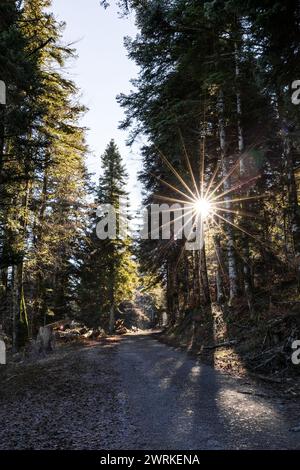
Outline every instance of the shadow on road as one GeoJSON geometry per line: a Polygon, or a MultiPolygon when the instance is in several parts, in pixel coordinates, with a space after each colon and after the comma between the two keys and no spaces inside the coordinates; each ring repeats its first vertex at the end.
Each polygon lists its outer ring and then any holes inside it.
{"type": "MultiPolygon", "coordinates": [[[[137,335],[124,337],[119,348],[119,359],[123,382],[129,408],[129,418],[136,428],[140,438],[135,444],[141,449],[270,449],[299,448],[299,443],[289,431],[291,423],[286,417],[276,400],[270,400],[258,390],[251,395],[245,391],[245,387],[241,381],[216,371],[210,366],[201,364],[195,359],[183,352],[166,346],[155,340],[157,335],[137,335]]],[[[213,350],[210,357],[213,364],[213,350]]],[[[211,332],[213,340],[213,327],[211,332]]]]}

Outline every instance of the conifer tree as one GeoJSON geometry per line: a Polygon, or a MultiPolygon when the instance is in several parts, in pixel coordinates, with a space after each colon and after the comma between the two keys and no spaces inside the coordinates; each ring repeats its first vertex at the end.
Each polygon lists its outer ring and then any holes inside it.
{"type": "Polygon", "coordinates": [[[51,0],[27,0],[23,2],[6,2],[4,9],[10,22],[5,22],[0,41],[5,42],[3,49],[6,55],[1,62],[1,74],[7,86],[7,106],[5,110],[1,166],[1,193],[3,204],[1,208],[1,267],[2,293],[4,301],[3,320],[5,328],[12,336],[15,350],[29,336],[34,335],[39,326],[72,312],[71,290],[74,284],[74,263],[81,236],[81,224],[84,218],[87,177],[84,162],[86,147],[84,140],[84,131],[78,123],[84,108],[77,100],[77,91],[73,82],[65,78],[63,68],[67,60],[74,57],[74,51],[62,44],[63,24],[58,23],[49,9],[51,0]]]}
{"type": "MultiPolygon", "coordinates": [[[[130,57],[141,69],[134,89],[128,96],[120,95],[119,101],[127,113],[121,128],[131,129],[132,142],[138,134],[146,135],[148,143],[142,149],[144,164],[141,179],[146,190],[145,204],[155,201],[157,196],[179,197],[170,185],[177,186],[183,192],[188,193],[159,156],[163,154],[192,189],[194,185],[186,164],[185,154],[189,155],[191,167],[197,182],[201,181],[199,170],[199,146],[204,160],[204,183],[208,183],[216,167],[221,169],[214,182],[224,177],[222,184],[224,210],[218,224],[209,230],[206,249],[207,263],[200,262],[208,271],[210,292],[217,292],[216,299],[223,303],[225,294],[228,305],[233,307],[236,301],[246,303],[251,319],[255,316],[254,292],[268,270],[271,278],[281,264],[281,253],[287,250],[298,259],[298,205],[296,169],[298,164],[297,107],[291,105],[291,85],[297,69],[299,22],[298,2],[292,0],[283,5],[277,1],[271,7],[270,2],[212,1],[177,0],[173,2],[141,1],[118,2],[125,14],[134,9],[139,34],[133,39],[125,38],[130,57]],[[274,198],[272,202],[254,197],[261,195],[268,196],[271,190],[274,198]],[[283,14],[286,24],[281,35],[277,34],[283,14]],[[267,213],[277,214],[266,223],[262,221],[267,213]],[[282,216],[286,220],[285,231],[278,221],[282,216]],[[278,202],[284,193],[285,208],[278,202]],[[236,201],[241,197],[251,197],[246,201],[236,201]],[[260,269],[267,262],[267,269],[260,269]],[[168,189],[162,180],[169,184],[168,189]]],[[[202,308],[206,283],[204,273],[199,276],[199,257],[191,254],[180,256],[182,246],[174,241],[168,244],[163,241],[142,242],[141,255],[149,269],[157,272],[166,284],[170,318],[174,319],[174,309],[183,313],[189,299],[190,307],[202,308]],[[183,291],[189,289],[188,295],[183,291]]]]}
{"type": "Polygon", "coordinates": [[[121,301],[130,299],[134,296],[137,285],[137,268],[132,251],[132,243],[126,227],[127,214],[127,200],[126,183],[127,175],[115,142],[111,140],[101,159],[102,172],[96,192],[95,205],[98,209],[97,214],[93,219],[93,227],[86,243],[86,251],[82,268],[81,299],[82,309],[87,311],[87,315],[92,317],[94,322],[100,322],[101,316],[107,319],[108,329],[111,334],[114,330],[115,320],[115,313],[121,301]],[[112,224],[114,225],[111,238],[102,237],[99,238],[95,230],[97,225],[106,215],[110,210],[112,224]]]}

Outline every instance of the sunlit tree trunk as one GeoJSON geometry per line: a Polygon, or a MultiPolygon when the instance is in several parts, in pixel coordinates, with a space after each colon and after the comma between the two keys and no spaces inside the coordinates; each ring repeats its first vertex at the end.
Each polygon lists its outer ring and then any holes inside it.
{"type": "MultiPolygon", "coordinates": [[[[38,252],[43,239],[45,228],[45,216],[47,204],[48,196],[48,161],[46,161],[45,166],[43,178],[42,191],[41,196],[41,200],[36,219],[36,230],[34,236],[34,242],[36,247],[36,251],[38,252]]],[[[43,319],[43,323],[45,327],[46,321],[47,306],[46,303],[45,280],[42,273],[42,271],[37,265],[36,287],[35,289],[36,293],[35,297],[38,301],[37,303],[36,312],[34,312],[34,316],[43,319]]],[[[35,323],[36,318],[32,318],[33,323],[35,323]]]]}
{"type": "Polygon", "coordinates": [[[222,254],[220,236],[216,235],[214,239],[215,252],[217,260],[216,282],[216,299],[219,304],[220,304],[224,303],[225,299],[225,293],[223,280],[222,263],[222,254]]]}
{"type": "MultiPolygon", "coordinates": [[[[229,305],[231,305],[234,300],[238,295],[238,278],[234,238],[233,228],[231,224],[233,220],[232,213],[227,213],[225,217],[229,223],[224,223],[224,229],[226,234],[228,267],[229,283],[229,305]]],[[[228,174],[229,170],[227,154],[227,149],[224,113],[224,94],[222,89],[219,94],[218,106],[219,110],[219,131],[221,155],[221,165],[223,177],[224,177],[228,174]]],[[[224,182],[224,191],[231,190],[231,185],[230,178],[226,178],[224,182]]],[[[225,194],[224,198],[226,202],[225,208],[230,210],[231,206],[229,201],[230,197],[225,194]]]]}

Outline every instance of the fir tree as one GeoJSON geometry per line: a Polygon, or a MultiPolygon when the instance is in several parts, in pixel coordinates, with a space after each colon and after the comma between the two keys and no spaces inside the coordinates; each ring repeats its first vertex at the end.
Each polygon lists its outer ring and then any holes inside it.
{"type": "Polygon", "coordinates": [[[101,316],[107,319],[108,327],[111,334],[114,330],[115,313],[121,301],[131,299],[135,292],[137,285],[136,263],[133,257],[131,240],[125,226],[127,218],[127,199],[128,195],[125,188],[127,176],[125,169],[122,163],[121,156],[113,139],[107,147],[101,159],[102,167],[102,175],[99,181],[95,203],[101,212],[103,207],[104,214],[93,218],[93,230],[86,244],[87,252],[85,253],[82,271],[81,296],[82,309],[87,311],[86,315],[99,323],[101,316]],[[106,215],[106,205],[112,206],[115,216],[115,236],[102,240],[97,237],[95,227],[106,215]],[[125,232],[121,229],[124,224],[125,232]]]}

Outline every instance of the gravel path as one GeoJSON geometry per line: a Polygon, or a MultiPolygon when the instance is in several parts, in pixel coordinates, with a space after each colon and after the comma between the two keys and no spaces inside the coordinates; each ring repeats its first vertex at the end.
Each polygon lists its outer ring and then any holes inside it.
{"type": "Polygon", "coordinates": [[[115,338],[83,347],[71,347],[58,350],[55,354],[34,364],[21,364],[1,371],[0,402],[0,449],[173,449],[300,449],[300,434],[289,430],[300,422],[300,405],[269,396],[269,392],[242,380],[233,379],[205,365],[199,365],[196,360],[157,341],[149,334],[115,338]]]}

